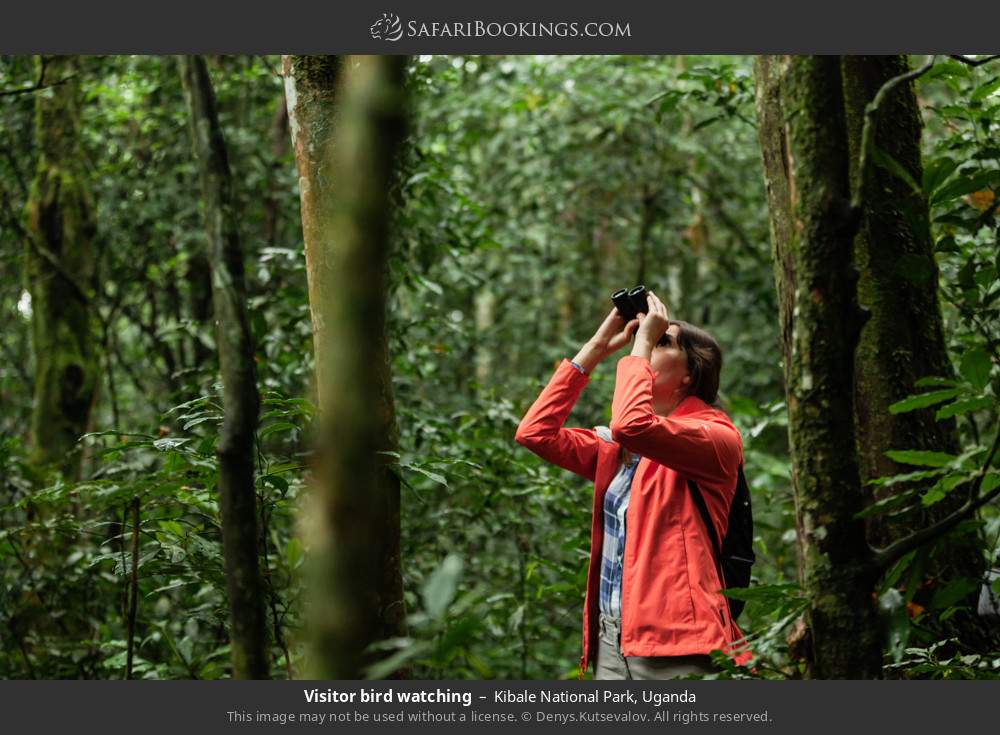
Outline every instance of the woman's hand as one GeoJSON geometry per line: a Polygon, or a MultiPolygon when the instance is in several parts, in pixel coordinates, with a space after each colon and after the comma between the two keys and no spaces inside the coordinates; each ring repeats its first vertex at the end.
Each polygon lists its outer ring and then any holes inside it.
{"type": "Polygon", "coordinates": [[[617,308],[613,308],[593,336],[584,346],[573,360],[579,364],[589,373],[601,360],[625,346],[629,341],[640,323],[638,319],[634,319],[626,324],[618,313],[617,308]]]}
{"type": "Polygon", "coordinates": [[[639,314],[639,324],[633,349],[631,354],[649,358],[653,347],[667,330],[669,326],[669,314],[667,308],[653,292],[649,291],[647,295],[649,312],[645,314],[639,314]]]}

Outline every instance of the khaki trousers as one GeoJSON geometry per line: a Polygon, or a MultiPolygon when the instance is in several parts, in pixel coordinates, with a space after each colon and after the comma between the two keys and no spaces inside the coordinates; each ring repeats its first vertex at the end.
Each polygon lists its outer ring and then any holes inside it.
{"type": "Polygon", "coordinates": [[[704,654],[677,656],[649,657],[623,656],[620,647],[620,621],[606,616],[601,612],[599,622],[600,632],[595,667],[594,679],[615,680],[658,680],[671,679],[691,675],[702,675],[718,673],[718,669],[711,663],[711,656],[704,654]]]}

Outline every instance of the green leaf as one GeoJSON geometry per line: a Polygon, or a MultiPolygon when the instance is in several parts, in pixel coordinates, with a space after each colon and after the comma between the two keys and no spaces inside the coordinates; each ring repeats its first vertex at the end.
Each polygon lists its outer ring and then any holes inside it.
{"type": "Polygon", "coordinates": [[[935,609],[945,609],[959,602],[979,587],[979,580],[968,578],[957,578],[950,581],[944,586],[936,591],[929,606],[935,609]]]}
{"type": "Polygon", "coordinates": [[[923,495],[922,500],[923,506],[927,507],[943,500],[955,487],[968,480],[968,476],[964,474],[951,474],[942,478],[923,495]]]}
{"type": "Polygon", "coordinates": [[[953,379],[936,376],[928,376],[918,379],[915,383],[916,387],[949,386],[956,386],[957,382],[953,379]]]}
{"type": "Polygon", "coordinates": [[[933,470],[924,470],[890,476],[876,478],[868,481],[866,485],[885,486],[889,486],[901,483],[915,481],[930,478],[942,474],[943,470],[939,469],[933,470]]]}
{"type": "Polygon", "coordinates": [[[385,678],[400,668],[410,659],[427,652],[433,647],[429,641],[415,641],[410,645],[405,647],[388,657],[372,664],[364,670],[366,678],[372,680],[385,678]]]}
{"type": "Polygon", "coordinates": [[[430,576],[422,590],[422,595],[425,609],[430,616],[439,619],[443,617],[456,592],[458,583],[463,567],[463,560],[459,555],[452,553],[447,556],[440,565],[430,576]]]}
{"type": "Polygon", "coordinates": [[[295,424],[287,422],[277,422],[269,425],[260,431],[259,438],[262,439],[271,434],[281,432],[298,430],[298,428],[295,424]]]}
{"type": "Polygon", "coordinates": [[[276,490],[283,495],[289,490],[289,482],[279,475],[275,474],[269,474],[262,476],[262,482],[272,486],[276,490]]]}
{"type": "Polygon", "coordinates": [[[937,191],[931,198],[931,206],[938,206],[970,193],[984,189],[989,183],[992,174],[988,172],[982,172],[972,176],[964,175],[954,180],[937,191]]]}
{"type": "Polygon", "coordinates": [[[766,603],[788,599],[790,597],[801,597],[801,590],[796,584],[788,583],[786,584],[764,585],[754,585],[744,588],[730,588],[723,590],[723,594],[728,598],[766,603]]]}
{"type": "Polygon", "coordinates": [[[401,463],[401,467],[418,473],[428,478],[437,483],[447,487],[448,485],[447,479],[443,476],[439,474],[426,469],[420,466],[414,465],[407,463],[401,463]]]}
{"type": "Polygon", "coordinates": [[[984,396],[978,397],[961,399],[942,407],[937,411],[935,416],[937,420],[941,420],[973,411],[978,411],[988,408],[994,403],[994,399],[984,396]]]}
{"type": "Polygon", "coordinates": [[[899,463],[919,466],[932,467],[944,467],[957,460],[957,456],[947,453],[934,451],[916,450],[891,450],[884,453],[892,460],[899,463]]]}
{"type": "Polygon", "coordinates": [[[922,194],[922,189],[916,182],[910,173],[894,158],[887,152],[882,150],[876,146],[872,146],[872,160],[879,166],[903,181],[909,186],[912,191],[918,194],[922,194]]]}
{"type": "Polygon", "coordinates": [[[970,98],[971,101],[978,101],[982,100],[1000,88],[1000,77],[996,77],[991,81],[981,85],[974,90],[970,98]]]}
{"type": "Polygon", "coordinates": [[[953,388],[910,396],[889,406],[890,413],[895,414],[903,413],[931,406],[956,397],[961,391],[958,389],[953,388]]]}
{"type": "Polygon", "coordinates": [[[188,421],[183,424],[183,429],[186,431],[193,427],[205,422],[213,420],[217,421],[221,421],[224,417],[218,414],[209,414],[207,415],[202,415],[188,421]]]}
{"type": "Polygon", "coordinates": [[[941,157],[936,159],[925,168],[922,179],[924,193],[928,196],[932,195],[954,172],[958,165],[956,161],[947,157],[941,157]]]}
{"type": "Polygon", "coordinates": [[[287,543],[285,551],[285,557],[289,568],[293,570],[297,568],[304,558],[304,546],[299,538],[293,537],[287,543]]]}
{"type": "Polygon", "coordinates": [[[908,568],[917,553],[918,549],[914,549],[906,554],[897,562],[886,576],[879,591],[880,595],[885,593],[888,589],[894,587],[901,576],[908,568]]]}
{"type": "Polygon", "coordinates": [[[891,511],[895,511],[912,503],[916,494],[915,490],[911,489],[899,494],[891,495],[875,502],[855,514],[854,518],[865,518],[891,511]]]}
{"type": "Polygon", "coordinates": [[[183,527],[177,521],[169,520],[162,520],[158,522],[160,527],[165,531],[175,536],[179,537],[184,535],[183,527]]]}
{"type": "Polygon", "coordinates": [[[980,489],[980,494],[985,494],[995,489],[1000,483],[1000,473],[996,470],[991,470],[983,479],[980,489]]]}
{"type": "Polygon", "coordinates": [[[961,359],[960,372],[977,390],[983,390],[987,384],[992,366],[990,355],[981,347],[976,346],[964,353],[961,359]]]}
{"type": "Polygon", "coordinates": [[[153,441],[153,446],[156,450],[167,452],[176,449],[193,440],[189,438],[167,438],[163,438],[153,441]]]}

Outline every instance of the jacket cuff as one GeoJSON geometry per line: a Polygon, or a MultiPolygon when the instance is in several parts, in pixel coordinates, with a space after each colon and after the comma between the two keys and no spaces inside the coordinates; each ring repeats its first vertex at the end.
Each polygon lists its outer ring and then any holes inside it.
{"type": "Polygon", "coordinates": [[[578,381],[582,384],[586,384],[589,380],[590,376],[586,373],[574,366],[571,360],[567,358],[563,358],[557,369],[557,373],[563,373],[570,382],[578,381]]]}

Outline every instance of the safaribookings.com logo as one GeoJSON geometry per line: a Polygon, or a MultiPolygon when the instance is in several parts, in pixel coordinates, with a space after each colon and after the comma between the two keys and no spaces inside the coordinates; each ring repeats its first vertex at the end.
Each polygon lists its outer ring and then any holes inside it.
{"type": "Polygon", "coordinates": [[[383,13],[381,18],[369,27],[371,35],[374,40],[396,41],[403,37],[465,37],[471,38],[492,37],[524,37],[528,38],[545,37],[631,37],[630,23],[618,21],[591,22],[563,21],[537,22],[487,22],[481,21],[423,22],[411,20],[404,26],[398,15],[391,13],[383,13]]]}

